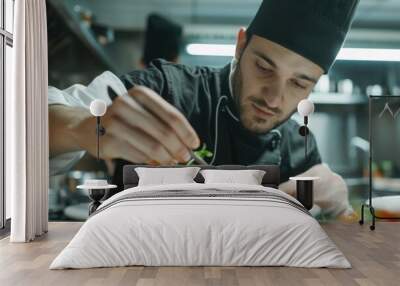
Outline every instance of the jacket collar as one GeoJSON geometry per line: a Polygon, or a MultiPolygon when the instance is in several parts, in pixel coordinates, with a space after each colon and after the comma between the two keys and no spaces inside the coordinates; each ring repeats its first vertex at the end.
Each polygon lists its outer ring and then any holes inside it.
{"type": "MultiPolygon", "coordinates": [[[[220,89],[221,93],[220,96],[226,96],[227,98],[225,105],[228,107],[231,112],[236,118],[240,118],[239,114],[233,95],[232,91],[233,83],[233,71],[232,67],[233,61],[232,62],[223,67],[220,71],[220,89]]],[[[232,120],[234,120],[233,117],[232,120]]]]}

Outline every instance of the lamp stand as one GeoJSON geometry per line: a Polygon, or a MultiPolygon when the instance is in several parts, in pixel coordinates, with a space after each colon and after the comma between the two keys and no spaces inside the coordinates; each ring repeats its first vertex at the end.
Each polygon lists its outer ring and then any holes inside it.
{"type": "Polygon", "coordinates": [[[306,162],[308,162],[307,153],[308,155],[307,148],[307,137],[309,136],[307,136],[309,132],[308,131],[308,126],[307,128],[308,122],[308,116],[306,116],[304,117],[305,131],[305,136],[304,134],[305,142],[305,158],[306,162]]]}
{"type": "Polygon", "coordinates": [[[97,145],[97,161],[99,161],[99,146],[100,148],[99,144],[100,130],[99,131],[100,125],[100,117],[96,117],[96,129],[97,145]]]}
{"type": "Polygon", "coordinates": [[[300,135],[304,137],[305,147],[305,160],[307,163],[308,159],[308,148],[307,139],[309,132],[309,130],[307,126],[308,124],[308,116],[304,116],[304,125],[300,127],[299,132],[300,135]]]}
{"type": "Polygon", "coordinates": [[[100,136],[103,136],[105,133],[105,128],[101,126],[101,121],[100,116],[96,116],[96,127],[97,145],[97,161],[99,161],[100,160],[99,156],[100,142],[100,136]]]}

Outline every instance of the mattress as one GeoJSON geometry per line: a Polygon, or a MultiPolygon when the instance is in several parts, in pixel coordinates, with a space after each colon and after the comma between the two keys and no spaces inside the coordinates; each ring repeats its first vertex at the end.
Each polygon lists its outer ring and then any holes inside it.
{"type": "Polygon", "coordinates": [[[125,190],[108,199],[89,218],[70,242],[50,265],[50,269],[112,267],[139,265],[150,266],[276,266],[309,267],[350,268],[350,264],[343,254],[330,239],[319,224],[297,200],[283,192],[273,188],[255,185],[233,184],[211,184],[192,183],[186,184],[139,186],[125,190]]]}

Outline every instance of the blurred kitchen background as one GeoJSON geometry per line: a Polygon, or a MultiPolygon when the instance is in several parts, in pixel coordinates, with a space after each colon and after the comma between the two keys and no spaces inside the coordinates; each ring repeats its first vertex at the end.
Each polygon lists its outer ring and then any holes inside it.
{"type": "MultiPolygon", "coordinates": [[[[248,25],[260,4],[261,0],[154,0],[150,1],[120,0],[47,0],[49,53],[49,85],[64,88],[76,83],[87,84],[95,77],[107,69],[119,75],[140,67],[140,60],[143,54],[144,34],[147,16],[151,13],[158,13],[183,26],[183,37],[178,62],[189,65],[203,65],[221,67],[230,61],[239,27],[248,25]]],[[[328,75],[323,76],[310,97],[316,105],[316,112],[310,117],[310,126],[316,137],[323,160],[335,171],[346,178],[352,203],[358,210],[361,201],[367,199],[369,142],[368,135],[368,95],[400,96],[400,0],[361,0],[352,29],[338,60],[328,75]],[[376,49],[386,49],[379,53],[376,49]]],[[[85,178],[107,177],[104,164],[99,172],[94,160],[86,156],[70,173],[51,177],[50,204],[50,220],[83,220],[87,215],[87,193],[75,189],[76,185],[82,183],[85,178]]],[[[398,106],[394,102],[392,120],[380,121],[373,125],[379,132],[373,146],[380,146],[373,164],[373,176],[385,178],[373,195],[400,194],[399,172],[400,135],[400,112],[396,113],[398,106]]],[[[385,106],[386,98],[382,97],[377,110],[385,106]]]]}

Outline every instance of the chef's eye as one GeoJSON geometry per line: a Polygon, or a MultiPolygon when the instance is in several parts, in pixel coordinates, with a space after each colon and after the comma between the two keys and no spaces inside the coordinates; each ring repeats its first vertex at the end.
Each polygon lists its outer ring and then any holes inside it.
{"type": "Polygon", "coordinates": [[[296,80],[292,80],[292,84],[297,88],[302,89],[306,89],[307,87],[301,84],[296,80]]]}
{"type": "Polygon", "coordinates": [[[271,72],[272,70],[270,68],[266,67],[261,64],[257,62],[256,61],[256,65],[258,69],[262,72],[271,72]]]}

